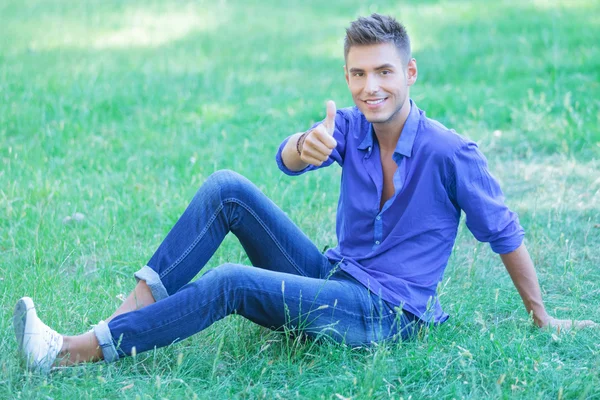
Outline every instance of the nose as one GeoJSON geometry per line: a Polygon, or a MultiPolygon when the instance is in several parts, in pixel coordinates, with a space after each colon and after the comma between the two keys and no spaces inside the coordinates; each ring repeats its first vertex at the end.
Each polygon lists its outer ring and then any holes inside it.
{"type": "Polygon", "coordinates": [[[379,86],[378,77],[374,74],[368,74],[367,77],[365,84],[365,91],[370,94],[374,94],[378,92],[379,88],[379,86]]]}

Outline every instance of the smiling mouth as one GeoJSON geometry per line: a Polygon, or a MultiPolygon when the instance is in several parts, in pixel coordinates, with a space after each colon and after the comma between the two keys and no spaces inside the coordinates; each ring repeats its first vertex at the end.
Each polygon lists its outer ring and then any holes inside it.
{"type": "Polygon", "coordinates": [[[370,105],[375,105],[380,104],[386,100],[386,98],[380,98],[382,99],[370,100],[365,100],[366,103],[370,105]]]}

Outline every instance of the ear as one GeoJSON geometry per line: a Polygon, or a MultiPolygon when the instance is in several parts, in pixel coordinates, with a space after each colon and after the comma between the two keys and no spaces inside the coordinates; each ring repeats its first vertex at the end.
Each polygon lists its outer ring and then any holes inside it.
{"type": "Polygon", "coordinates": [[[408,86],[412,86],[417,80],[418,74],[417,64],[416,59],[412,58],[411,59],[408,63],[407,68],[406,66],[407,84],[408,86]]]}
{"type": "Polygon", "coordinates": [[[345,78],[348,85],[349,87],[349,77],[347,67],[346,65],[343,66],[344,70],[345,78]]]}

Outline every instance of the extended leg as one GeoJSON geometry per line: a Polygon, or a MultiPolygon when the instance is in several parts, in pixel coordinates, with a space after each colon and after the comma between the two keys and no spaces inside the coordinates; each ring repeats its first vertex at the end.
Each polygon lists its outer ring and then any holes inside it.
{"type": "Polygon", "coordinates": [[[311,336],[326,335],[334,340],[354,345],[360,345],[388,338],[400,333],[410,322],[403,316],[401,321],[396,320],[396,316],[390,308],[369,292],[366,288],[343,272],[337,273],[327,280],[306,277],[233,264],[227,264],[214,269],[168,298],[137,311],[117,316],[108,326],[115,348],[105,351],[105,356],[110,353],[112,358],[131,354],[134,347],[138,353],[157,347],[162,347],[181,340],[206,328],[216,321],[232,313],[241,315],[263,326],[273,329],[285,328],[302,331],[311,336]]]}

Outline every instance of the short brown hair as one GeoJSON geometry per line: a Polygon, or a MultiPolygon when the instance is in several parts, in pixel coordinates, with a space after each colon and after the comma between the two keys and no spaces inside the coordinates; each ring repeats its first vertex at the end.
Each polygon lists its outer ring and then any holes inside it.
{"type": "Polygon", "coordinates": [[[347,58],[349,51],[352,46],[361,46],[388,43],[393,43],[406,63],[411,59],[411,52],[410,39],[404,26],[392,17],[374,13],[368,17],[360,17],[351,23],[349,28],[346,29],[346,36],[344,42],[344,57],[347,58]]]}

